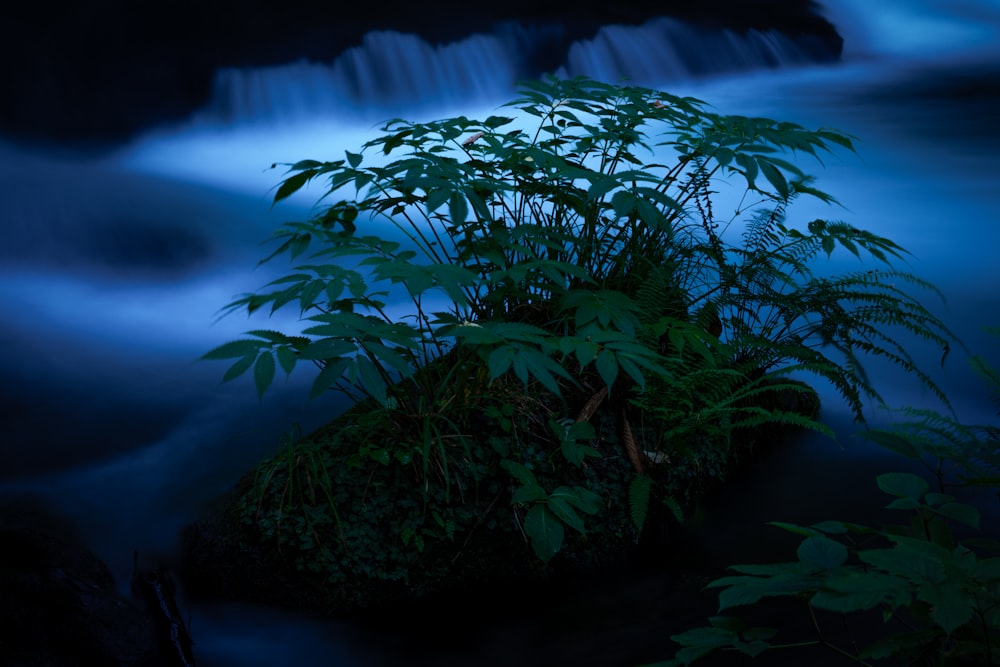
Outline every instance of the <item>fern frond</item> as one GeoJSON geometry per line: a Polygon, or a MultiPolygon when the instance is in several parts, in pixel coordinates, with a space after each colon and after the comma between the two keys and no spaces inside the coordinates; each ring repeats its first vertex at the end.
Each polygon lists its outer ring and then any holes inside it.
{"type": "Polygon", "coordinates": [[[641,532],[645,524],[647,518],[652,488],[652,478],[645,474],[639,474],[634,477],[630,483],[628,492],[630,515],[636,529],[641,532]]]}

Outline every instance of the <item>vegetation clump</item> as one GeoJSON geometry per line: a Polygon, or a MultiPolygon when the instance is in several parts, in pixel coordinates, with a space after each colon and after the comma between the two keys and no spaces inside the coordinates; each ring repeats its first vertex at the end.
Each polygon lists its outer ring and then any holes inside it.
{"type": "Polygon", "coordinates": [[[713,113],[704,102],[639,87],[609,85],[585,79],[526,82],[502,115],[421,122],[390,120],[380,135],[336,161],[303,160],[290,166],[273,199],[277,203],[315,182],[324,190],[311,219],[286,223],[276,234],[277,247],[264,261],[286,256],[295,264],[290,273],[229,304],[228,311],[300,311],[302,331],[255,330],[204,355],[208,359],[234,359],[225,380],[250,372],[261,395],[277,375],[305,364],[317,368],[311,396],[341,390],[355,401],[346,415],[263,464],[242,496],[237,514],[256,545],[332,584],[381,582],[392,592],[440,585],[460,567],[472,573],[489,553],[523,571],[587,564],[638,540],[652,512],[680,518],[706,483],[724,477],[732,462],[774,433],[766,429],[808,428],[827,433],[807,377],[830,384],[861,420],[864,403],[882,400],[861,363],[872,356],[895,363],[944,399],[931,377],[913,363],[895,334],[914,335],[947,351],[952,335],[906,288],[932,286],[892,265],[906,252],[890,240],[837,220],[790,221],[790,205],[801,196],[835,204],[791,158],[854,150],[850,137],[830,129],[809,130],[793,123],[713,113]],[[856,272],[815,275],[812,264],[840,249],[869,264],[856,272]]]}
{"type": "MultiPolygon", "coordinates": [[[[994,424],[968,425],[934,411],[906,409],[907,421],[887,429],[869,430],[866,436],[891,451],[924,464],[932,480],[909,472],[891,472],[877,476],[877,487],[892,499],[885,508],[905,515],[908,521],[874,526],[830,519],[806,526],[773,521],[773,525],[802,537],[792,562],[732,565],[733,574],[715,579],[707,587],[719,590],[718,615],[709,619],[709,626],[689,629],[670,637],[679,646],[673,658],[656,665],[662,667],[687,666],[712,654],[727,653],[753,657],[819,649],[857,665],[1000,665],[1000,541],[982,531],[981,512],[970,489],[1000,490],[1000,427],[994,424]],[[808,632],[796,634],[784,628],[753,626],[734,614],[739,607],[750,612],[764,600],[781,602],[810,620],[808,632]]],[[[976,355],[971,364],[990,384],[1000,416],[1000,372],[976,355]]]]}

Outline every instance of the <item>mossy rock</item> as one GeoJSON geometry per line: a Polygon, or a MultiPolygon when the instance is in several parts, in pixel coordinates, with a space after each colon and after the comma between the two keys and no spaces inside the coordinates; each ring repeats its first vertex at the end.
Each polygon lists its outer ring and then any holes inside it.
{"type": "MultiPolygon", "coordinates": [[[[598,454],[575,466],[561,456],[544,420],[524,410],[480,411],[462,438],[449,433],[424,441],[414,437],[410,425],[360,405],[308,436],[286,445],[280,453],[246,475],[212,515],[184,530],[184,579],[191,593],[335,614],[353,613],[434,595],[570,579],[612,567],[632,566],[641,556],[642,542],[668,542],[676,516],[658,501],[668,494],[681,509],[725,478],[743,454],[757,446],[759,440],[746,433],[741,444],[722,448],[713,443],[691,448],[684,459],[650,467],[645,473],[657,481],[644,530],[638,529],[629,504],[629,490],[636,473],[620,441],[620,421],[606,410],[590,416],[597,436],[591,444],[598,454]],[[562,548],[547,564],[537,558],[524,534],[524,509],[511,502],[517,483],[500,463],[511,457],[532,470],[543,489],[575,485],[596,492],[602,499],[601,511],[585,518],[586,535],[567,528],[562,548]]],[[[796,409],[810,410],[808,399],[796,409]]]]}

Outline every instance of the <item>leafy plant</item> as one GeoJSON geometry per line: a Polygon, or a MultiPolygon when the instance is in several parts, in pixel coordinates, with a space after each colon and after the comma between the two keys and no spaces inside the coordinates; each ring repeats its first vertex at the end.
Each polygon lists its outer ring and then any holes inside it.
{"type": "MultiPolygon", "coordinates": [[[[395,119],[360,150],[333,161],[304,160],[290,165],[273,198],[277,204],[308,185],[322,183],[321,206],[309,220],[286,223],[274,236],[278,246],[262,262],[285,256],[294,263],[291,273],[229,303],[225,312],[298,309],[304,327],[293,335],[261,328],[206,353],[205,359],[233,359],[225,381],[252,371],[258,393],[263,395],[280,369],[289,374],[304,361],[318,368],[311,396],[338,389],[358,402],[352,413],[368,430],[358,449],[414,476],[424,504],[443,501],[424,516],[446,516],[445,505],[464,499],[471,478],[458,473],[488,450],[495,474],[510,473],[521,483],[509,496],[537,555],[547,560],[559,550],[564,525],[583,533],[584,519],[599,510],[589,490],[579,483],[596,451],[585,423],[607,415],[617,424],[617,443],[637,474],[652,473],[658,462],[700,457],[705,449],[728,450],[734,435],[773,423],[824,430],[811,413],[783,405],[782,396],[808,392],[788,376],[809,372],[831,382],[861,419],[864,400],[881,398],[860,364],[865,355],[890,359],[937,392],[933,379],[915,365],[889,327],[947,348],[951,335],[941,322],[896,284],[929,285],[889,264],[905,252],[890,240],[834,220],[787,224],[788,207],[800,196],[834,203],[789,156],[853,149],[850,137],[830,129],[809,130],[789,122],[714,114],[702,101],[638,87],[620,87],[583,79],[526,82],[506,114],[477,120],[461,117],[418,123],[395,119]],[[839,247],[887,267],[830,278],[813,276],[809,264],[839,247]],[[541,442],[554,491],[529,483],[527,450],[541,442]],[[725,185],[739,194],[732,219],[717,219],[718,189],[725,185]],[[484,444],[483,425],[502,431],[509,445],[484,444]]],[[[664,501],[679,516],[675,494],[668,489],[664,501]]],[[[650,497],[633,491],[632,499],[643,504],[650,497]]],[[[645,515],[637,503],[631,519],[645,515]]]]}
{"type": "Polygon", "coordinates": [[[717,650],[737,651],[753,657],[769,651],[822,645],[858,664],[871,665],[884,658],[905,659],[911,664],[958,664],[962,660],[981,661],[973,664],[993,664],[1000,651],[1000,556],[1000,542],[956,540],[948,524],[955,522],[978,529],[979,511],[947,494],[932,492],[921,477],[907,473],[889,473],[878,477],[878,487],[895,499],[886,507],[914,513],[909,526],[873,527],[831,520],[807,526],[779,523],[773,525],[804,536],[793,562],[731,566],[737,574],[713,580],[708,587],[719,588],[719,613],[774,597],[792,598],[802,605],[815,629],[815,640],[776,643],[777,629],[748,627],[736,617],[713,617],[710,626],[673,635],[672,639],[682,647],[673,659],[657,665],[688,665],[717,650]],[[831,640],[821,621],[823,611],[858,616],[855,631],[838,642],[831,640]],[[859,641],[871,627],[879,627],[879,638],[866,644],[859,641]],[[862,614],[873,611],[880,614],[881,624],[875,619],[862,614]]]}
{"type": "MultiPolygon", "coordinates": [[[[671,637],[681,647],[672,659],[656,665],[688,665],[716,651],[734,651],[753,657],[772,650],[822,645],[855,664],[872,665],[888,659],[894,664],[989,665],[1000,663],[1000,540],[968,534],[980,527],[980,510],[943,491],[949,486],[998,487],[998,429],[992,425],[968,426],[929,410],[905,410],[912,419],[891,429],[872,429],[867,436],[888,449],[924,463],[937,480],[936,492],[920,475],[896,472],[878,476],[878,487],[893,498],[886,508],[912,513],[909,524],[873,527],[840,521],[826,521],[806,526],[776,522],[772,524],[804,537],[792,562],[730,566],[737,574],[713,580],[708,588],[719,588],[719,612],[759,603],[766,598],[790,598],[803,606],[813,626],[815,639],[773,642],[779,633],[775,628],[749,627],[739,618],[726,616],[711,617],[708,627],[691,629],[671,637]],[[835,620],[846,630],[835,640],[829,631],[835,620]],[[841,616],[836,619],[824,619],[823,614],[841,616]]],[[[972,364],[997,392],[1000,376],[982,357],[972,357],[972,364]]]]}

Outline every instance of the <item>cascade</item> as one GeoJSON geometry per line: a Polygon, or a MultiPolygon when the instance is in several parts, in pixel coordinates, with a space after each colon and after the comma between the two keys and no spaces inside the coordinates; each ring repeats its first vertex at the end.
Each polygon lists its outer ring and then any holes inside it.
{"type": "MultiPolygon", "coordinates": [[[[519,79],[542,75],[532,54],[553,40],[552,30],[532,29],[505,23],[490,33],[474,34],[460,41],[435,46],[414,35],[383,30],[365,35],[360,45],[347,50],[330,63],[306,61],[261,68],[224,68],[217,73],[209,106],[198,116],[204,122],[225,124],[267,121],[284,123],[327,114],[381,119],[387,112],[410,113],[421,110],[474,106],[484,102],[501,100],[519,79]]],[[[608,81],[630,81],[642,84],[663,83],[760,68],[783,68],[833,60],[835,56],[816,36],[789,36],[777,31],[710,29],[663,17],[652,19],[638,26],[612,25],[602,27],[592,39],[573,41],[553,74],[564,76],[585,76],[608,81]]]]}

